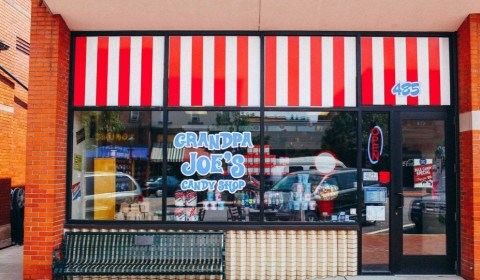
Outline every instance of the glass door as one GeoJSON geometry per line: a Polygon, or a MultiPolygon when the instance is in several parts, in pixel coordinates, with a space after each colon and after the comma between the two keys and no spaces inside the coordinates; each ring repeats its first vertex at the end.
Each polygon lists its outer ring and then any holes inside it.
{"type": "Polygon", "coordinates": [[[453,174],[452,161],[454,154],[451,149],[453,141],[453,133],[447,134],[447,122],[446,113],[393,113],[393,121],[397,129],[392,130],[392,165],[392,186],[390,197],[392,215],[390,240],[391,256],[391,269],[394,273],[407,274],[437,274],[454,273],[454,260],[456,241],[454,212],[456,188],[453,174]]]}

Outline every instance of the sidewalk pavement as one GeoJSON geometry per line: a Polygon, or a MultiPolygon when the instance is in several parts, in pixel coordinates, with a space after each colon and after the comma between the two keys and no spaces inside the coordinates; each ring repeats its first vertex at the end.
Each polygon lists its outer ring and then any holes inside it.
{"type": "MultiPolygon", "coordinates": [[[[23,246],[12,246],[1,250],[0,251],[0,280],[21,280],[23,277],[23,246]]],[[[427,280],[461,280],[461,277],[453,275],[414,275],[383,276],[363,275],[361,276],[348,276],[344,277],[322,278],[316,278],[311,280],[372,280],[414,280],[418,279],[427,280]]]]}
{"type": "Polygon", "coordinates": [[[23,279],[23,246],[12,246],[0,250],[0,279],[5,280],[18,280],[23,279]]]}

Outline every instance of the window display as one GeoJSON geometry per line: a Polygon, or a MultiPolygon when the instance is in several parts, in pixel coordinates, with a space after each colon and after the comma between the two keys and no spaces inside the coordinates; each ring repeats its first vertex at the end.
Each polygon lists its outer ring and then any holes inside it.
{"type": "Polygon", "coordinates": [[[184,162],[167,162],[167,168],[170,176],[177,178],[179,182],[178,186],[174,193],[167,194],[167,214],[167,220],[182,221],[203,221],[207,222],[230,221],[252,221],[256,219],[249,215],[249,209],[259,209],[260,203],[259,160],[255,170],[249,158],[255,155],[259,158],[260,131],[259,126],[259,112],[235,112],[231,111],[215,112],[198,112],[169,112],[168,141],[172,148],[184,154],[184,162]]]}
{"type": "Polygon", "coordinates": [[[355,167],[356,153],[356,114],[349,112],[266,112],[265,121],[265,139],[266,145],[264,151],[265,162],[266,190],[264,196],[265,210],[265,221],[317,221],[348,222],[356,220],[357,194],[357,171],[355,167]]]}
{"type": "Polygon", "coordinates": [[[356,220],[357,195],[356,144],[356,112],[265,112],[264,122],[263,147],[260,129],[261,119],[259,111],[169,111],[167,116],[163,111],[105,111],[80,111],[74,113],[74,127],[72,167],[72,199],[71,218],[77,220],[114,220],[186,222],[257,222],[262,220],[280,222],[352,222],[356,220]]]}

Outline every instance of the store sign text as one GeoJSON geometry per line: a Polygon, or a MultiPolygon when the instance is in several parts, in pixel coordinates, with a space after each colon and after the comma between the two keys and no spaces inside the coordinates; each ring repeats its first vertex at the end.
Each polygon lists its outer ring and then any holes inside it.
{"type": "Polygon", "coordinates": [[[393,95],[400,96],[406,96],[417,97],[420,93],[420,83],[418,82],[398,82],[392,87],[391,91],[393,95]]]}
{"type": "Polygon", "coordinates": [[[371,129],[368,141],[368,145],[367,149],[369,161],[373,164],[377,164],[379,161],[383,151],[383,133],[380,127],[379,126],[375,126],[371,129]]]}
{"type": "MultiPolygon", "coordinates": [[[[241,178],[245,175],[246,171],[245,162],[245,157],[240,154],[232,154],[229,150],[221,154],[217,154],[201,155],[197,152],[190,152],[189,155],[190,160],[182,164],[180,168],[183,175],[188,176],[192,176],[196,174],[203,176],[211,174],[224,174],[222,166],[224,162],[229,165],[228,172],[230,176],[236,179],[241,178]]],[[[208,134],[208,132],[183,132],[177,134],[173,141],[174,147],[178,149],[185,148],[206,148],[210,151],[215,151],[224,150],[230,148],[253,148],[253,144],[250,132],[222,132],[215,134],[208,134]]],[[[245,180],[211,180],[203,179],[199,180],[187,179],[182,181],[180,185],[182,190],[190,190],[197,191],[214,190],[216,185],[218,191],[226,191],[233,193],[243,189],[246,185],[245,180]]]]}

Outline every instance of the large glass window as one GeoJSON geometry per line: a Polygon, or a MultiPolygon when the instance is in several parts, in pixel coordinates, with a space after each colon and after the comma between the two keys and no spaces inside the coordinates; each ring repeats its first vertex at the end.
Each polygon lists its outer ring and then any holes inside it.
{"type": "Polygon", "coordinates": [[[265,209],[264,213],[266,221],[312,221],[351,222],[356,219],[357,197],[357,171],[356,167],[357,127],[356,113],[350,112],[265,112],[265,145],[264,149],[265,165],[265,190],[264,197],[265,209]]]}
{"type": "Polygon", "coordinates": [[[170,112],[169,116],[167,149],[169,154],[175,154],[182,155],[182,159],[169,158],[167,164],[168,177],[176,183],[167,194],[167,219],[182,222],[194,221],[217,222],[221,221],[236,222],[242,222],[258,220],[258,216],[249,215],[248,209],[254,209],[258,212],[260,205],[260,183],[258,179],[260,166],[259,145],[260,141],[259,112],[213,111],[195,111],[193,112],[170,112]]]}
{"type": "Polygon", "coordinates": [[[162,199],[152,190],[159,182],[150,159],[151,143],[151,133],[156,128],[152,126],[151,112],[135,111],[83,111],[74,113],[73,130],[72,182],[71,189],[72,198],[71,219],[90,220],[162,220],[162,199]]]}
{"type": "Polygon", "coordinates": [[[165,115],[164,111],[78,111],[74,113],[73,132],[72,181],[71,189],[72,199],[71,218],[75,220],[112,220],[188,222],[251,222],[260,221],[263,206],[264,220],[282,222],[292,221],[305,222],[325,221],[332,222],[352,222],[356,221],[357,195],[356,152],[357,142],[357,121],[355,112],[265,112],[264,123],[263,150],[261,144],[260,111],[170,111],[165,115]]]}

